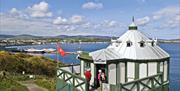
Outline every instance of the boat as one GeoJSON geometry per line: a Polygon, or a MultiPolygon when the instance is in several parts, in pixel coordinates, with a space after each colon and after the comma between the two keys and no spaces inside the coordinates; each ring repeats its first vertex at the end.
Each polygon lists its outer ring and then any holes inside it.
{"type": "Polygon", "coordinates": [[[37,49],[31,48],[23,51],[26,51],[24,52],[31,53],[45,53],[45,51],[41,49],[37,49]]]}
{"type": "Polygon", "coordinates": [[[56,49],[50,48],[46,48],[42,49],[42,50],[47,53],[54,52],[56,51],[56,49]]]}

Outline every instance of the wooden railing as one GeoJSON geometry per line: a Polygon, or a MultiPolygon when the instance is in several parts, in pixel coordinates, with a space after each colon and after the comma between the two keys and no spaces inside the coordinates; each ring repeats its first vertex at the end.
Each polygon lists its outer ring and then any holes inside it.
{"type": "MultiPolygon", "coordinates": [[[[158,73],[160,74],[155,75],[140,79],[129,82],[122,84],[120,83],[116,85],[109,85],[109,90],[108,88],[107,90],[108,87],[105,86],[108,86],[107,84],[103,84],[103,86],[101,90],[102,91],[168,91],[168,88],[163,87],[165,83],[164,81],[163,83],[163,77],[162,73],[158,73]]],[[[166,83],[167,85],[167,82],[166,83]]]]}
{"type": "Polygon", "coordinates": [[[60,68],[59,70],[58,68],[57,75],[57,82],[56,91],[87,91],[87,83],[86,79],[72,73],[60,68]]]}

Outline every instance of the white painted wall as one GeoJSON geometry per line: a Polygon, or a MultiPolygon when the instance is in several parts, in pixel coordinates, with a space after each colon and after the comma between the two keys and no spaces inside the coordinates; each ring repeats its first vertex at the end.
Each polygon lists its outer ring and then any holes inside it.
{"type": "Polygon", "coordinates": [[[146,63],[142,63],[140,64],[139,65],[139,78],[142,78],[147,77],[147,64],[146,63]]]}
{"type": "MultiPolygon", "coordinates": [[[[89,64],[91,65],[91,75],[92,75],[90,83],[92,86],[94,83],[94,76],[95,78],[94,73],[94,69],[95,65],[93,63],[89,64]]],[[[84,61],[81,61],[81,77],[84,77],[85,79],[84,72],[85,72],[84,65],[85,64],[84,61]]]]}
{"type": "Polygon", "coordinates": [[[164,81],[167,81],[168,69],[168,65],[166,60],[164,63],[164,81]]]}
{"type": "Polygon", "coordinates": [[[133,81],[135,77],[135,63],[131,62],[128,62],[127,65],[127,74],[128,82],[131,81],[133,81]]]}
{"type": "Polygon", "coordinates": [[[92,76],[90,81],[90,85],[94,85],[94,76],[95,78],[94,69],[95,66],[92,62],[91,65],[91,74],[92,76]]]}
{"type": "Polygon", "coordinates": [[[119,63],[119,65],[120,71],[119,69],[120,73],[119,71],[120,75],[120,81],[121,83],[125,83],[125,63],[119,63]]]}
{"type": "Polygon", "coordinates": [[[148,71],[149,73],[148,74],[149,76],[157,74],[157,63],[153,62],[149,63],[148,64],[148,71]]]}
{"type": "Polygon", "coordinates": [[[109,82],[108,80],[109,84],[116,84],[116,64],[109,64],[108,67],[108,72],[109,70],[108,75],[109,79],[108,77],[109,82]]]}
{"type": "Polygon", "coordinates": [[[161,63],[160,61],[160,72],[163,72],[164,67],[162,66],[164,66],[162,61],[161,63]]]}
{"type": "Polygon", "coordinates": [[[80,61],[82,62],[80,63],[81,67],[80,66],[81,70],[81,77],[84,77],[85,79],[84,72],[84,61],[80,61]]]}

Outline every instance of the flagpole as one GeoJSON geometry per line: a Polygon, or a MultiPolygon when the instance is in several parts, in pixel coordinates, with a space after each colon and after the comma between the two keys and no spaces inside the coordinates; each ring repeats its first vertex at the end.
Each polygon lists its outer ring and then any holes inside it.
{"type": "Polygon", "coordinates": [[[56,66],[58,69],[58,60],[59,62],[58,53],[58,41],[56,45],[56,51],[57,49],[56,54],[56,59],[57,63],[56,66]]]}

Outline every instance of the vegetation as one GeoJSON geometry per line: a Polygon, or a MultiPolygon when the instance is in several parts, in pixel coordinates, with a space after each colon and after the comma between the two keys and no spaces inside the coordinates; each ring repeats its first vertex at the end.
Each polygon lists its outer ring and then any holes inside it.
{"type": "Polygon", "coordinates": [[[41,79],[36,79],[35,82],[36,84],[47,89],[49,90],[47,91],[55,91],[56,87],[56,79],[54,78],[43,78],[41,79]]]}
{"type": "Polygon", "coordinates": [[[51,59],[45,57],[39,56],[34,56],[21,53],[11,53],[3,51],[0,51],[0,73],[1,71],[0,78],[0,91],[28,91],[27,88],[18,83],[20,81],[31,81],[42,87],[43,87],[49,90],[49,91],[53,91],[55,90],[56,80],[56,70],[57,64],[60,66],[64,66],[64,64],[60,62],[57,63],[57,62],[51,59]],[[31,79],[29,78],[29,74],[34,75],[35,75],[35,78],[31,79]],[[23,70],[25,73],[25,75],[22,75],[23,70]]]}
{"type": "MultiPolygon", "coordinates": [[[[22,73],[23,71],[27,74],[42,75],[50,76],[52,77],[56,75],[56,70],[57,62],[52,60],[52,59],[40,56],[33,56],[25,54],[19,53],[13,54],[8,52],[2,51],[0,51],[0,71],[6,71],[12,73],[22,73]]],[[[60,62],[58,62],[59,65],[64,65],[60,62]]]]}
{"type": "Polygon", "coordinates": [[[24,86],[23,86],[15,81],[14,81],[10,79],[4,78],[0,78],[0,82],[1,80],[0,85],[0,91],[28,91],[28,89],[24,86]]]}

